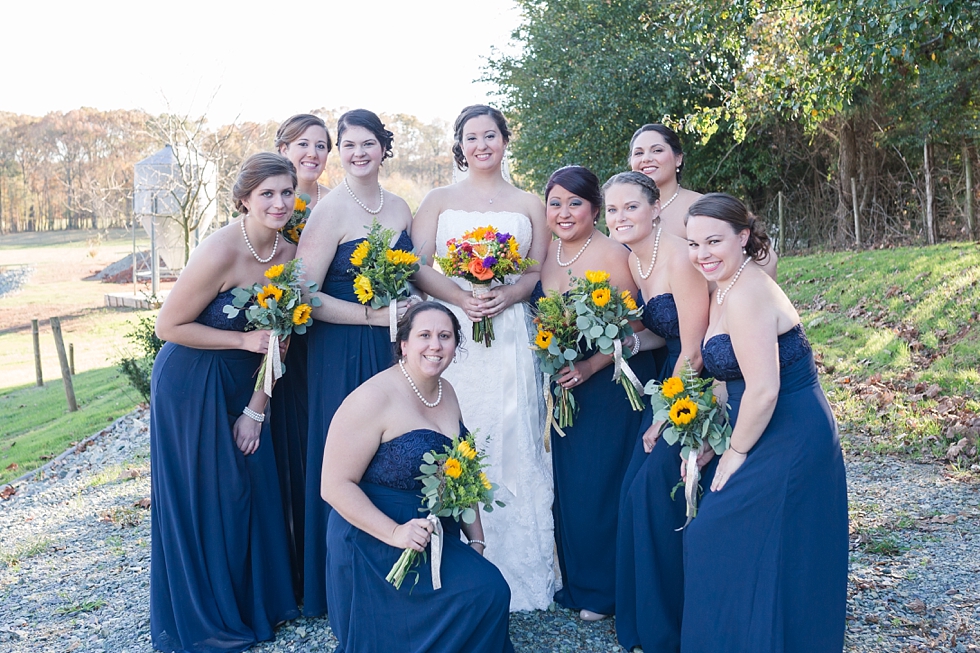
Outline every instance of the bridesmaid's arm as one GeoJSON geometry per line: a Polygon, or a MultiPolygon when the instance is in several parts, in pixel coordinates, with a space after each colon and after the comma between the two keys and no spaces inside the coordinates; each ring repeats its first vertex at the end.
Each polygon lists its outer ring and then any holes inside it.
{"type": "Polygon", "coordinates": [[[468,541],[473,541],[470,544],[479,554],[484,555],[486,549],[485,540],[485,536],[478,505],[474,505],[473,508],[476,513],[476,518],[472,524],[467,524],[461,521],[460,524],[461,529],[468,541]]]}
{"type": "Polygon", "coordinates": [[[704,276],[690,263],[687,241],[670,237],[669,241],[671,246],[668,280],[670,290],[674,297],[678,313],[681,347],[681,351],[673,372],[673,376],[678,376],[683,372],[685,360],[689,360],[693,370],[700,372],[703,366],[701,355],[701,345],[708,328],[711,296],[704,276]]]}
{"type": "MultiPolygon", "coordinates": [[[[233,427],[233,432],[237,446],[245,456],[256,452],[259,447],[263,422],[259,422],[242,413],[236,421],[233,427]]],[[[268,401],[268,397],[261,388],[254,392],[247,407],[256,413],[264,415],[268,401]]]]}

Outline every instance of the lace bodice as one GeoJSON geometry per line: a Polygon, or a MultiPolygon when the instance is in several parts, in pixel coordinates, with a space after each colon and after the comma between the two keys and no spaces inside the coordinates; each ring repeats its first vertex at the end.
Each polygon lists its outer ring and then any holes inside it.
{"type": "MultiPolygon", "coordinates": [[[[702,355],[705,370],[714,378],[725,381],[742,380],[742,374],[732,346],[729,334],[717,334],[702,344],[702,355]]],[[[801,323],[777,337],[780,367],[781,370],[804,358],[812,355],[812,350],[801,323]]]]}
{"type": "Polygon", "coordinates": [[[680,337],[678,311],[672,294],[664,293],[652,297],[645,303],[642,318],[642,323],[655,334],[667,339],[675,339],[680,337]]]}
{"type": "Polygon", "coordinates": [[[362,477],[361,481],[401,490],[421,490],[421,482],[415,479],[421,474],[419,468],[422,463],[422,455],[433,450],[440,452],[452,442],[447,436],[429,429],[415,429],[387,442],[382,442],[362,477]]]}
{"type": "Polygon", "coordinates": [[[521,257],[526,258],[530,249],[532,238],[532,225],[529,217],[520,213],[504,211],[474,212],[451,209],[443,212],[439,215],[435,246],[437,255],[444,256],[448,253],[446,245],[448,240],[462,236],[467,231],[479,227],[491,225],[500,231],[509,233],[515,237],[521,257]]]}
{"type": "Polygon", "coordinates": [[[231,289],[219,293],[194,321],[196,322],[217,329],[233,331],[245,331],[248,321],[243,308],[233,320],[223,312],[224,307],[231,305],[234,298],[231,289]]]}

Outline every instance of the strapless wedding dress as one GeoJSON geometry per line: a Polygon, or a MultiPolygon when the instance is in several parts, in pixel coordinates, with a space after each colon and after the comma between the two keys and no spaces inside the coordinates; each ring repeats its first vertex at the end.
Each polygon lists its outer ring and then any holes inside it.
{"type": "MultiPolygon", "coordinates": [[[[449,304],[463,327],[466,351],[459,354],[459,362],[452,364],[444,374],[456,390],[464,421],[474,431],[477,444],[488,456],[490,478],[501,487],[496,498],[507,504],[491,513],[480,511],[487,542],[486,557],[500,569],[511,588],[511,610],[547,609],[552,602],[555,588],[553,518],[552,514],[553,486],[551,460],[543,445],[543,402],[534,357],[529,347],[532,335],[531,317],[526,304],[520,303],[508,308],[494,319],[495,338],[490,348],[471,340],[471,322],[461,309],[449,304]]],[[[448,210],[439,215],[436,240],[436,253],[445,257],[447,241],[475,228],[490,225],[515,237],[522,257],[527,256],[532,241],[532,225],[527,215],[511,212],[474,212],[448,210]]],[[[468,282],[458,278],[451,278],[462,287],[471,289],[468,282]]]]}

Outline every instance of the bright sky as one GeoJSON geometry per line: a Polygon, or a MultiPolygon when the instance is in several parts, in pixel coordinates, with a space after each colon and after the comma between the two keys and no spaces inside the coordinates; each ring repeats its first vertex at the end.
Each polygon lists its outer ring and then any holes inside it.
{"type": "Polygon", "coordinates": [[[281,120],[293,114],[318,108],[361,107],[380,112],[403,112],[428,120],[435,118],[453,119],[464,105],[487,101],[493,86],[475,82],[493,46],[512,53],[510,34],[521,20],[513,0],[285,0],[268,3],[222,0],[166,0],[154,3],[113,0],[57,1],[51,3],[16,1],[3,8],[5,34],[0,43],[4,90],[0,94],[0,111],[37,115],[87,106],[103,110],[141,108],[149,112],[206,113],[213,125],[240,120],[281,120]]]}

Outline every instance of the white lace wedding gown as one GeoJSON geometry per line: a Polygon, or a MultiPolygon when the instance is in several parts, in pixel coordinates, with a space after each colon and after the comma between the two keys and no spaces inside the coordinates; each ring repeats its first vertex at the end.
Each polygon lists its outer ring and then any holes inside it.
{"type": "MultiPolygon", "coordinates": [[[[464,422],[469,430],[476,431],[476,443],[488,456],[490,478],[500,486],[496,497],[507,505],[490,513],[480,511],[487,544],[485,556],[501,570],[511,589],[511,611],[545,609],[551,604],[555,590],[553,518],[552,514],[553,486],[551,460],[543,445],[543,402],[533,354],[529,347],[532,326],[526,304],[512,305],[493,320],[495,338],[490,348],[471,340],[472,323],[460,308],[449,304],[463,327],[466,349],[444,374],[456,390],[464,422]]],[[[530,219],[523,214],[510,212],[474,212],[448,210],[439,215],[436,240],[436,254],[445,257],[447,241],[477,227],[489,225],[516,238],[522,257],[526,257],[531,243],[532,229],[530,219]]],[[[459,278],[451,279],[468,290],[471,284],[459,278]]]]}

